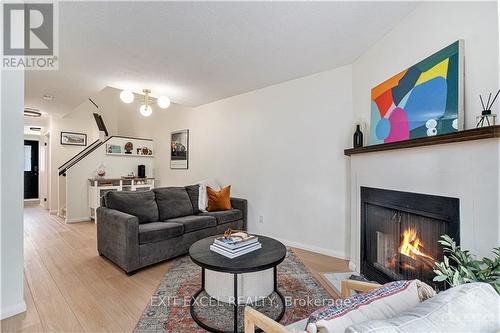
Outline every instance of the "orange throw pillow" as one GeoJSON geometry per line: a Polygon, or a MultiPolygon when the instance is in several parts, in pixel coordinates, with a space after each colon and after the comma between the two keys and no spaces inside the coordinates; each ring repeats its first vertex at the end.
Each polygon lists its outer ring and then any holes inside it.
{"type": "Polygon", "coordinates": [[[210,212],[217,211],[221,211],[228,210],[232,209],[230,201],[230,190],[231,186],[227,186],[219,191],[214,191],[211,187],[207,187],[208,202],[208,206],[207,210],[210,212]]]}

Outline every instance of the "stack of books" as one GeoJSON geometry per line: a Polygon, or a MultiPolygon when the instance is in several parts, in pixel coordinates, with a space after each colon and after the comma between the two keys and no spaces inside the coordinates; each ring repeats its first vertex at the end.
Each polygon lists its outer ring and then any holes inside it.
{"type": "Polygon", "coordinates": [[[259,249],[261,248],[261,244],[256,236],[245,234],[242,236],[238,233],[227,237],[217,237],[212,245],[210,245],[210,250],[232,259],[259,249]]]}

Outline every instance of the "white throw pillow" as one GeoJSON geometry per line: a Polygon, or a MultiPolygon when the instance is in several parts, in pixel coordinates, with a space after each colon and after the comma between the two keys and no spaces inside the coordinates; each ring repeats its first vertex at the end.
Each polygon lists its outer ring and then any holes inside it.
{"type": "Polygon", "coordinates": [[[203,212],[207,212],[208,202],[207,187],[211,187],[212,189],[216,191],[220,191],[221,189],[220,185],[214,180],[203,180],[196,183],[199,185],[199,201],[198,199],[199,210],[203,212]]]}
{"type": "Polygon", "coordinates": [[[418,280],[412,280],[410,281],[397,281],[388,283],[374,290],[364,293],[355,295],[348,298],[344,301],[342,306],[329,306],[316,311],[310,316],[307,328],[307,332],[312,333],[332,333],[343,332],[348,326],[368,320],[381,319],[386,319],[394,316],[401,312],[411,308],[419,304],[420,300],[417,285],[418,280]]]}

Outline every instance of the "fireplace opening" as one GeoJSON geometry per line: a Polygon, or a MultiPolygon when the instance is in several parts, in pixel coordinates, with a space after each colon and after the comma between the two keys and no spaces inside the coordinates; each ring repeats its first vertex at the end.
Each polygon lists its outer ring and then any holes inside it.
{"type": "Polygon", "coordinates": [[[395,280],[410,279],[418,279],[439,288],[439,285],[433,282],[435,262],[443,259],[442,247],[438,242],[441,235],[448,234],[459,243],[459,199],[453,198],[363,187],[361,191],[361,272],[369,279],[384,283],[395,280]]]}

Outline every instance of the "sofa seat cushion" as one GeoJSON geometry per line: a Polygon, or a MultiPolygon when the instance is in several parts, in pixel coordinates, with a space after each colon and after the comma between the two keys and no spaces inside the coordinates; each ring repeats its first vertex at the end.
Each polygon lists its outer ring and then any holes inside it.
{"type": "Polygon", "coordinates": [[[192,216],[187,216],[169,219],[164,222],[169,223],[173,223],[180,224],[184,226],[184,233],[187,233],[207,228],[214,227],[217,225],[216,219],[212,216],[208,216],[190,215],[192,216]]]}
{"type": "Polygon", "coordinates": [[[217,224],[223,224],[236,221],[243,219],[243,214],[240,210],[236,209],[229,209],[231,210],[212,212],[206,212],[198,214],[198,216],[210,216],[214,217],[217,221],[217,224]]]}
{"type": "Polygon", "coordinates": [[[156,242],[165,240],[179,236],[183,234],[184,229],[183,225],[178,223],[156,222],[152,222],[150,223],[144,223],[139,225],[139,244],[144,244],[156,242]]]}
{"type": "Polygon", "coordinates": [[[370,320],[348,327],[345,332],[350,333],[373,332],[396,333],[413,332],[497,332],[500,328],[499,309],[500,297],[491,285],[484,283],[469,283],[446,290],[408,310],[401,313],[394,317],[383,320],[370,320]]]}
{"type": "Polygon", "coordinates": [[[166,187],[162,188],[157,188],[153,190],[156,195],[156,200],[158,205],[159,213],[159,220],[162,221],[169,219],[178,217],[191,215],[194,213],[192,204],[189,195],[184,187],[166,187]]]}
{"type": "Polygon", "coordinates": [[[140,223],[153,222],[159,220],[158,206],[155,200],[155,194],[151,191],[110,191],[105,194],[105,203],[107,208],[117,210],[137,217],[140,223]]]}

